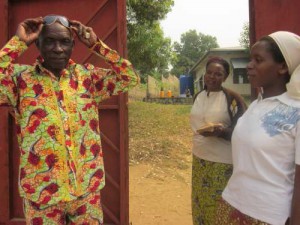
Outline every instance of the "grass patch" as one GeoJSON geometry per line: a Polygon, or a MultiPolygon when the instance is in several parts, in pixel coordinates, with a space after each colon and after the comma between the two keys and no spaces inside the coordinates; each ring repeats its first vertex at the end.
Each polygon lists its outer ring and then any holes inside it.
{"type": "Polygon", "coordinates": [[[138,101],[131,101],[129,104],[129,158],[131,164],[150,163],[162,167],[175,167],[179,169],[186,169],[188,166],[188,159],[190,158],[191,152],[192,133],[190,128],[189,117],[191,105],[167,105],[154,103],[150,103],[138,101]]]}

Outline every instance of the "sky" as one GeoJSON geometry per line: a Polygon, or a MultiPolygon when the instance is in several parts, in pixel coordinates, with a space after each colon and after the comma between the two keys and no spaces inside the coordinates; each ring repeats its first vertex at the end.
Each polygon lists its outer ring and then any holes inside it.
{"type": "Polygon", "coordinates": [[[174,0],[174,5],[171,12],[168,13],[166,19],[161,22],[162,28],[166,37],[170,37],[173,43],[175,41],[180,42],[181,34],[194,29],[199,33],[200,32],[206,35],[215,36],[220,47],[232,47],[239,46],[240,33],[242,32],[244,23],[249,22],[249,5],[248,0],[174,0]]]}

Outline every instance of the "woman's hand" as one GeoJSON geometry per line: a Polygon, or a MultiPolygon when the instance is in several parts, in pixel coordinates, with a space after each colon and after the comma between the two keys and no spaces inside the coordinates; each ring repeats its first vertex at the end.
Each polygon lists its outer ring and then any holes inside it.
{"type": "Polygon", "coordinates": [[[91,27],[88,27],[84,25],[80,22],[75,20],[69,20],[71,29],[75,32],[81,42],[85,44],[86,46],[90,48],[91,47],[97,42],[97,35],[96,35],[91,27]]]}
{"type": "Polygon", "coordinates": [[[37,40],[42,29],[43,25],[43,19],[42,17],[38,17],[36,18],[30,18],[25,20],[19,24],[16,32],[16,36],[18,36],[20,40],[25,42],[27,46],[31,45],[35,40],[37,40]]]}

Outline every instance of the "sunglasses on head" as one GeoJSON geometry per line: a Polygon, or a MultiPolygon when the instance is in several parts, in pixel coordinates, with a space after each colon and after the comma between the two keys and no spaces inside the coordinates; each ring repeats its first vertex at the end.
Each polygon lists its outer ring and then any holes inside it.
{"type": "Polygon", "coordinates": [[[44,17],[43,20],[45,25],[50,25],[57,21],[59,21],[62,25],[66,27],[70,27],[70,25],[69,21],[66,17],[58,15],[48,15],[44,17]]]}

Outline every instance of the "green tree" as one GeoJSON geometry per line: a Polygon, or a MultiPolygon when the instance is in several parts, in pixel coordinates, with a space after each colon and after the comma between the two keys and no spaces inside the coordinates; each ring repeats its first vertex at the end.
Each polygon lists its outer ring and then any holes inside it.
{"type": "Polygon", "coordinates": [[[202,33],[197,33],[196,30],[190,30],[181,35],[181,39],[180,43],[176,42],[174,43],[173,47],[175,54],[172,59],[172,63],[173,68],[170,72],[178,76],[182,74],[186,74],[196,62],[208,52],[211,48],[215,48],[219,47],[216,37],[210,35],[206,35],[202,33]]]}
{"type": "Polygon", "coordinates": [[[140,24],[151,23],[155,22],[156,21],[164,19],[168,12],[170,12],[172,7],[174,4],[174,0],[163,0],[165,1],[157,0],[128,0],[126,1],[127,7],[127,12],[129,23],[132,24],[132,22],[136,22],[140,24]]]}
{"type": "Polygon", "coordinates": [[[134,26],[130,32],[130,37],[128,37],[128,55],[130,60],[134,65],[140,72],[141,77],[144,78],[148,75],[156,72],[161,73],[166,73],[168,69],[168,65],[171,57],[171,41],[169,38],[165,38],[162,30],[158,22],[154,22],[150,28],[148,25],[140,25],[134,26]]]}
{"type": "Polygon", "coordinates": [[[164,19],[166,15],[174,4],[174,0],[146,0],[148,1],[140,0],[127,0],[127,26],[128,36],[127,34],[128,42],[128,57],[135,67],[140,73],[143,82],[148,74],[157,74],[159,73],[164,74],[168,72],[168,67],[172,54],[171,41],[169,38],[165,38],[159,22],[160,20],[164,19]]]}
{"type": "Polygon", "coordinates": [[[250,47],[250,37],[249,26],[249,22],[245,22],[243,26],[243,29],[240,34],[239,42],[241,46],[245,48],[249,51],[250,47]]]}

